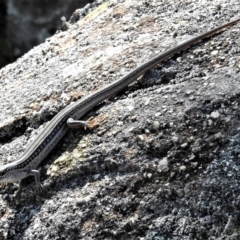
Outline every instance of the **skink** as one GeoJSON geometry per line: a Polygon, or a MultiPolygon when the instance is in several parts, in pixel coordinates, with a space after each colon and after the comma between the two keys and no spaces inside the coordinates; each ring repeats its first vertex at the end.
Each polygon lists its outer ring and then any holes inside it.
{"type": "Polygon", "coordinates": [[[36,189],[38,194],[42,189],[40,181],[40,175],[38,169],[37,169],[39,165],[66,133],[71,124],[79,123],[80,126],[85,124],[82,121],[73,121],[70,119],[79,119],[92,108],[106,99],[122,90],[148,70],[170,58],[181,51],[186,49],[202,40],[212,36],[237,23],[240,21],[240,17],[239,19],[232,21],[207,32],[197,36],[175,47],[160,54],[137,67],[116,81],[111,83],[66,107],[56,115],[36,138],[18,160],[0,167],[0,183],[6,183],[19,181],[31,175],[35,177],[36,189]]]}

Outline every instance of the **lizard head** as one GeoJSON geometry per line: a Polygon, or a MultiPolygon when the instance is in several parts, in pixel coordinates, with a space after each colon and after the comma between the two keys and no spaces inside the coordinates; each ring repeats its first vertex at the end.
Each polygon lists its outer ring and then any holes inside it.
{"type": "Polygon", "coordinates": [[[3,165],[5,166],[0,166],[0,183],[4,183],[8,182],[7,173],[8,173],[7,168],[7,166],[3,165]]]}
{"type": "Polygon", "coordinates": [[[0,183],[12,183],[20,180],[26,177],[26,170],[22,169],[20,169],[19,171],[18,166],[14,166],[12,165],[14,164],[11,163],[0,166],[0,183]]]}

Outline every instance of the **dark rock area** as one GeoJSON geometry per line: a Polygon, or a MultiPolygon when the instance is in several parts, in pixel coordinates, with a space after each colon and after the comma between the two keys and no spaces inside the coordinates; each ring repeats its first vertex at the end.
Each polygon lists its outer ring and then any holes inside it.
{"type": "Polygon", "coordinates": [[[91,6],[92,0],[69,0],[71,1],[59,0],[52,1],[44,0],[25,0],[21,1],[9,0],[2,0],[0,3],[0,24],[1,28],[0,33],[0,68],[12,62],[35,46],[36,46],[43,42],[47,38],[53,35],[62,24],[61,18],[64,17],[69,20],[75,10],[85,6],[86,12],[91,6]]]}

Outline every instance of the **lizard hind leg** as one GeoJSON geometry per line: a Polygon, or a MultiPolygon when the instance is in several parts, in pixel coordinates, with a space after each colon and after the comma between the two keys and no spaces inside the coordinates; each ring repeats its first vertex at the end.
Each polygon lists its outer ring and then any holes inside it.
{"type": "Polygon", "coordinates": [[[89,129],[91,129],[95,127],[100,125],[100,121],[104,120],[105,118],[104,116],[100,115],[99,117],[95,118],[91,118],[86,121],[76,120],[75,120],[71,118],[68,119],[67,122],[68,127],[73,129],[84,128],[86,131],[87,127],[89,129]]]}
{"type": "Polygon", "coordinates": [[[85,129],[89,127],[89,123],[86,121],[75,120],[71,118],[70,118],[67,120],[67,124],[69,128],[74,129],[82,128],[83,127],[85,129]]]}

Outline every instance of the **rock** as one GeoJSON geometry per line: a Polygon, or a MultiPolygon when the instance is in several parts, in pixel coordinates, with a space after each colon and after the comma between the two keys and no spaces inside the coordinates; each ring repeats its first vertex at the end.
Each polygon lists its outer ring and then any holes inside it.
{"type": "MultiPolygon", "coordinates": [[[[0,187],[0,239],[59,239],[108,239],[231,239],[240,237],[238,229],[239,220],[240,164],[240,141],[238,121],[239,117],[240,74],[237,63],[239,59],[238,53],[239,24],[202,42],[155,67],[162,72],[174,73],[170,78],[159,76],[163,80],[144,86],[136,81],[120,92],[90,110],[82,119],[99,123],[90,129],[70,130],[41,164],[41,181],[45,191],[39,196],[34,195],[35,180],[31,176],[23,181],[20,197],[16,198],[18,183],[8,184],[0,187]],[[215,50],[219,50],[217,55],[208,54],[215,50]]],[[[66,106],[123,76],[140,64],[161,52],[206,31],[212,26],[219,26],[233,17],[233,4],[235,13],[240,11],[239,7],[234,0],[207,3],[202,1],[193,1],[189,4],[180,4],[176,1],[161,1],[123,0],[105,2],[89,14],[85,9],[75,12],[80,16],[83,12],[87,14],[85,18],[74,17],[65,31],[59,31],[41,45],[36,47],[12,64],[0,70],[0,157],[1,164],[17,160],[53,117],[66,106]],[[173,39],[173,32],[177,33],[173,39]]]]}

